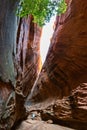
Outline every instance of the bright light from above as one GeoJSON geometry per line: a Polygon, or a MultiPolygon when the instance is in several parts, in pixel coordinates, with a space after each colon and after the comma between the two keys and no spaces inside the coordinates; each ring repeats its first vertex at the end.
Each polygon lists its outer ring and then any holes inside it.
{"type": "Polygon", "coordinates": [[[49,47],[50,43],[50,40],[52,36],[54,30],[53,29],[54,22],[55,20],[55,16],[53,16],[50,21],[50,22],[46,24],[43,28],[41,39],[40,44],[40,51],[41,55],[42,63],[43,64],[45,60],[49,47]]]}

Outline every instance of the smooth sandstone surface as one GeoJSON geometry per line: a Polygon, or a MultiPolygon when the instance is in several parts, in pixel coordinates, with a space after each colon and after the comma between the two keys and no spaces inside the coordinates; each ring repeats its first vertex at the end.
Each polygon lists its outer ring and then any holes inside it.
{"type": "MultiPolygon", "coordinates": [[[[39,119],[35,120],[31,120],[32,117],[21,122],[20,126],[17,126],[16,130],[39,130],[43,129],[44,130],[49,129],[56,130],[63,130],[63,129],[67,130],[71,128],[76,129],[83,130],[87,130],[87,0],[66,0],[68,7],[66,13],[56,18],[55,27],[53,36],[51,40],[50,46],[46,60],[42,68],[41,73],[40,71],[41,67],[40,50],[39,51],[41,33],[42,29],[32,22],[33,19],[31,15],[27,19],[25,18],[20,20],[18,29],[16,49],[15,56],[12,51],[8,49],[13,57],[11,65],[11,67],[14,66],[12,69],[12,73],[9,73],[8,69],[5,68],[7,75],[9,74],[12,79],[16,74],[16,83],[15,88],[10,80],[8,83],[0,80],[0,130],[10,130],[14,123],[20,119],[24,119],[26,115],[26,109],[29,116],[35,112],[39,112],[39,119]],[[14,72],[17,73],[11,77],[14,72]],[[54,123],[49,125],[49,122],[54,123]]],[[[1,64],[1,68],[5,67],[5,61],[1,64]]],[[[0,57],[2,62],[5,58],[0,57]]],[[[0,74],[1,72],[5,69],[0,69],[0,74]]],[[[4,77],[4,71],[1,78],[4,77]]],[[[3,52],[1,48],[0,54],[3,52]]],[[[38,114],[35,115],[38,116],[38,114]]]]}

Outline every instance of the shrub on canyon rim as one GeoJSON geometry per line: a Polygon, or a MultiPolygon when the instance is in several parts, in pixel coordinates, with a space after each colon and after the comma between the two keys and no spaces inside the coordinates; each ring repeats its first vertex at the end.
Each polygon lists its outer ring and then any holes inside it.
{"type": "Polygon", "coordinates": [[[48,23],[50,19],[53,15],[57,14],[59,15],[65,12],[66,10],[67,4],[66,6],[65,0],[20,0],[20,1],[17,11],[17,15],[21,17],[23,17],[29,15],[33,15],[34,18],[34,22],[38,24],[39,26],[43,26],[47,21],[48,23]]]}

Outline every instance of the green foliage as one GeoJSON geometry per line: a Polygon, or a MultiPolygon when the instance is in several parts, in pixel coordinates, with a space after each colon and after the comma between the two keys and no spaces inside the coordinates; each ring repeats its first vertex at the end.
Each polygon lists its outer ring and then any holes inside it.
{"type": "Polygon", "coordinates": [[[34,19],[34,22],[41,26],[43,26],[47,21],[48,23],[50,19],[53,15],[57,14],[59,15],[65,12],[66,10],[67,5],[66,4],[64,0],[20,0],[20,3],[17,10],[17,15],[21,17],[23,17],[29,15],[33,15],[34,19]]]}
{"type": "Polygon", "coordinates": [[[60,0],[58,3],[58,7],[57,12],[58,15],[65,13],[67,6],[67,5],[64,0],[60,0]]]}

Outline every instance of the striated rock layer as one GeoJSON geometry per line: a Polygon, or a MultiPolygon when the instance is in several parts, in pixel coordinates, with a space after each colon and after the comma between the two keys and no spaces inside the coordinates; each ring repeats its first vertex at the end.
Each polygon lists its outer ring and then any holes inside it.
{"type": "MultiPolygon", "coordinates": [[[[68,3],[68,7],[66,13],[61,16],[57,17],[55,25],[55,28],[53,36],[51,40],[51,43],[47,57],[40,74],[38,79],[31,91],[31,93],[28,98],[27,104],[30,103],[35,106],[33,106],[29,107],[29,110],[42,109],[43,109],[48,106],[55,103],[56,101],[57,106],[53,109],[54,112],[52,117],[54,118],[56,114],[56,122],[58,123],[57,119],[63,121],[63,124],[67,125],[74,128],[79,128],[84,126],[84,129],[86,129],[87,123],[87,100],[86,102],[87,97],[87,93],[86,92],[87,86],[86,84],[82,85],[81,84],[87,82],[87,1],[85,0],[84,1],[80,0],[76,1],[77,0],[69,0],[68,3]],[[54,103],[51,101],[55,100],[54,103]]],[[[44,118],[44,113],[43,116],[44,118]]]]}
{"type": "MultiPolygon", "coordinates": [[[[40,41],[41,33],[42,29],[37,25],[33,23],[33,18],[32,16],[28,16],[28,18],[24,18],[20,20],[19,21],[18,33],[16,29],[15,36],[15,39],[17,34],[17,44],[15,40],[13,43],[11,41],[12,46],[10,45],[9,47],[10,42],[6,43],[6,48],[5,47],[4,43],[0,43],[1,44],[0,49],[0,66],[1,66],[6,69],[4,69],[0,68],[2,71],[0,69],[0,130],[10,130],[14,123],[21,119],[25,118],[26,116],[26,111],[24,105],[25,100],[30,92],[31,89],[39,73],[41,68],[40,49],[40,41]],[[9,56],[5,54],[6,55],[4,55],[4,51],[8,52],[7,54],[11,55],[9,56]],[[5,48],[4,50],[1,48],[3,47],[5,48]],[[2,56],[2,55],[5,56],[5,58],[3,57],[2,56]],[[14,76],[14,79],[12,79],[13,77],[11,76],[14,76]],[[7,76],[7,78],[4,76],[5,75],[7,76]],[[3,72],[2,74],[1,76],[1,72],[3,72]],[[2,49],[3,51],[3,53],[2,54],[2,49]],[[9,62],[10,66],[8,64],[9,62]],[[13,72],[14,69],[14,74],[13,72]],[[10,58],[11,56],[11,60],[10,58]],[[10,63],[11,61],[11,65],[10,63]],[[9,67],[9,71],[8,69],[9,67]]],[[[12,32],[13,34],[15,33],[10,31],[7,27],[3,32],[2,35],[6,29],[7,33],[5,35],[8,40],[9,41],[8,32],[10,33],[9,35],[12,35],[12,32]]],[[[7,23],[7,25],[10,29],[10,23],[7,23]]],[[[14,18],[11,24],[13,25],[15,22],[13,22],[14,18]]],[[[16,22],[17,22],[16,16],[15,15],[16,22]]],[[[10,6],[9,9],[10,10],[11,10],[10,6]]],[[[5,15],[8,16],[8,15],[9,14],[5,15]]],[[[9,19],[10,21],[12,20],[10,19],[9,19]]],[[[12,39],[14,36],[14,34],[13,36],[12,39]]]]}
{"type": "Polygon", "coordinates": [[[5,130],[5,129],[9,130],[13,124],[13,117],[11,117],[11,114],[15,115],[14,114],[14,104],[15,96],[14,87],[16,82],[15,81],[15,77],[16,75],[14,65],[14,59],[16,51],[16,42],[17,26],[18,28],[17,22],[17,18],[15,14],[14,10],[16,7],[18,0],[10,1],[12,0],[1,0],[0,3],[0,130],[5,130]],[[11,122],[10,124],[10,120],[12,120],[11,122]]]}
{"type": "Polygon", "coordinates": [[[33,22],[33,18],[32,16],[28,16],[28,18],[24,18],[20,20],[18,31],[17,39],[16,56],[16,61],[17,77],[17,88],[20,92],[22,89],[22,91],[25,97],[26,96],[30,93],[30,91],[33,85],[35,80],[39,73],[41,68],[40,49],[40,41],[41,33],[42,29],[36,24],[33,23],[32,20],[33,22]],[[19,89],[20,87],[20,90],[19,89]]]}
{"type": "Polygon", "coordinates": [[[27,114],[26,113],[24,106],[24,103],[26,98],[30,92],[37,77],[40,71],[41,67],[40,49],[40,42],[41,32],[42,30],[37,24],[33,23],[33,18],[32,16],[28,16],[28,18],[24,18],[20,20],[18,31],[17,40],[16,57],[15,66],[17,71],[16,84],[15,93],[16,91],[16,111],[17,121],[21,117],[27,114]]]}
{"type": "Polygon", "coordinates": [[[29,15],[27,19],[25,18],[20,20],[19,25],[17,37],[17,45],[16,42],[16,33],[15,26],[17,29],[17,20],[14,14],[13,6],[15,7],[15,2],[8,0],[3,0],[0,5],[1,9],[5,9],[0,12],[0,44],[0,129],[10,130],[14,123],[18,121],[19,119],[23,119],[26,115],[26,110],[24,106],[25,100],[26,102],[26,107],[29,114],[30,118],[27,125],[25,120],[18,129],[22,129],[22,125],[24,130],[26,126],[29,129],[42,129],[40,128],[47,129],[63,129],[63,127],[54,125],[49,125],[49,124],[45,126],[41,120],[55,124],[59,124],[77,129],[87,130],[87,1],[85,0],[66,0],[68,7],[66,13],[56,18],[55,28],[48,54],[46,60],[40,73],[39,78],[38,76],[40,69],[41,64],[40,60],[39,47],[39,42],[41,34],[41,29],[36,24],[32,23],[33,18],[29,15]],[[33,126],[33,121],[30,121],[31,117],[33,119],[37,117],[39,118],[40,122],[35,121],[35,123],[33,126]],[[4,15],[2,15],[2,11],[4,11],[4,15]],[[27,102],[26,98],[29,95],[27,102]],[[3,23],[7,21],[9,23],[3,23]]]}

